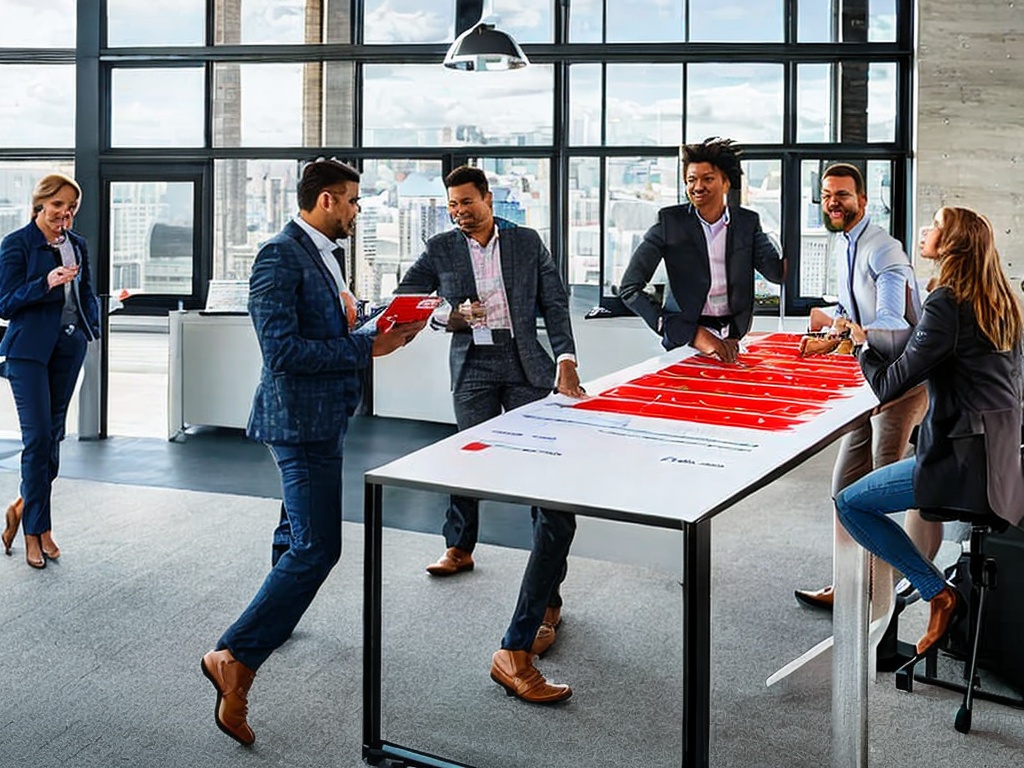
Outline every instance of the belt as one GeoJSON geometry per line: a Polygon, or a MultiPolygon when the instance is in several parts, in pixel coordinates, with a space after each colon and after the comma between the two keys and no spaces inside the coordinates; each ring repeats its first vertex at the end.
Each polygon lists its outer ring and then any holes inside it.
{"type": "Polygon", "coordinates": [[[506,344],[512,342],[512,333],[510,329],[498,328],[494,329],[491,329],[492,340],[497,344],[506,344]]]}
{"type": "Polygon", "coordinates": [[[70,323],[62,326],[61,330],[68,336],[73,335],[77,328],[76,324],[70,323]]]}
{"type": "Polygon", "coordinates": [[[701,315],[698,320],[698,324],[703,327],[713,328],[720,330],[729,327],[733,318],[731,316],[719,316],[701,315]]]}

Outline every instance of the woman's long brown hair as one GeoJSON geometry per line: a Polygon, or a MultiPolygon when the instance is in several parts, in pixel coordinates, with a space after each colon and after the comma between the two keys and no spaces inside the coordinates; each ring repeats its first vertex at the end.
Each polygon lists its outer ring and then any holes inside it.
{"type": "Polygon", "coordinates": [[[1020,305],[1002,268],[995,242],[993,228],[987,218],[967,208],[945,207],[940,210],[941,228],[936,248],[939,265],[938,284],[949,288],[958,303],[969,302],[973,308],[979,328],[999,351],[1008,351],[1021,343],[1024,321],[1020,305]]]}

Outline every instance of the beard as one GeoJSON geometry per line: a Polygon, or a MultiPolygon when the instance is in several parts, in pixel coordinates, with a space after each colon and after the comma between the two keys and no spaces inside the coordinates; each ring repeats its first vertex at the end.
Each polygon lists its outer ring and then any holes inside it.
{"type": "Polygon", "coordinates": [[[821,216],[826,229],[832,232],[843,232],[846,228],[857,216],[857,212],[850,211],[843,208],[843,217],[840,224],[834,223],[832,219],[826,211],[822,210],[821,216]]]}

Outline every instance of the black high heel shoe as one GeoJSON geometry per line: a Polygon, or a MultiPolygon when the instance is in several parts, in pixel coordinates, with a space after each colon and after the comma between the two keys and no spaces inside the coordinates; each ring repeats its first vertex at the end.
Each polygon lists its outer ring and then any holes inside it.
{"type": "Polygon", "coordinates": [[[29,566],[38,569],[42,569],[46,567],[46,559],[43,553],[40,535],[35,535],[25,534],[24,537],[26,544],[26,561],[29,566]],[[29,550],[29,543],[34,540],[37,544],[39,553],[37,560],[33,558],[29,550]]]}
{"type": "Polygon", "coordinates": [[[6,511],[5,522],[5,528],[0,537],[4,546],[5,554],[9,556],[12,554],[11,547],[22,519],[23,503],[23,499],[20,497],[9,505],[6,511]]]}

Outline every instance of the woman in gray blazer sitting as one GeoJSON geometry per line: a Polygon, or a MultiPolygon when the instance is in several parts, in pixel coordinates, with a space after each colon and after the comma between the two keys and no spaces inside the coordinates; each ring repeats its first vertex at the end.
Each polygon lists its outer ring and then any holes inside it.
{"type": "Polygon", "coordinates": [[[919,657],[943,637],[962,607],[958,594],[888,515],[911,508],[953,510],[981,515],[992,513],[1016,526],[1024,515],[1024,489],[1020,453],[1022,413],[1022,310],[1001,267],[991,222],[968,208],[944,207],[937,212],[919,247],[922,257],[937,261],[936,287],[924,302],[922,316],[901,356],[889,364],[871,345],[871,335],[851,323],[853,341],[862,345],[859,361],[870,385],[882,403],[895,399],[920,382],[927,382],[930,404],[920,429],[915,456],[874,471],[841,491],[835,501],[839,518],[854,540],[901,571],[930,605],[930,621],[916,648],[919,657]]]}

